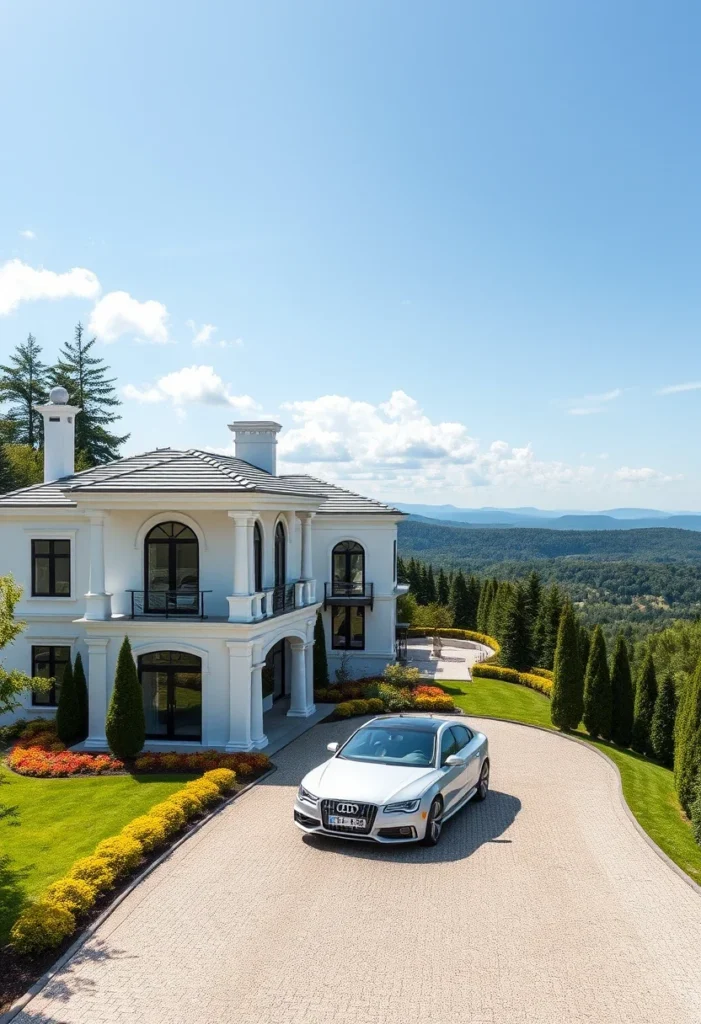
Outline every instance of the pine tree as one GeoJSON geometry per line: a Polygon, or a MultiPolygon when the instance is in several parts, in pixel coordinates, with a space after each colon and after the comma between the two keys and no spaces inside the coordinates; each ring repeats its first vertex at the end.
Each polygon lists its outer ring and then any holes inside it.
{"type": "Polygon", "coordinates": [[[657,696],[657,685],[655,669],[651,651],[648,649],[645,654],[636,687],[634,707],[634,720],[632,738],[632,748],[641,753],[652,755],[651,736],[651,727],[657,696]]]}
{"type": "Polygon", "coordinates": [[[540,576],[537,571],[533,570],[529,575],[526,582],[526,591],[529,616],[529,628],[533,634],[540,609],[542,594],[542,585],[540,576]]]}
{"type": "Polygon", "coordinates": [[[313,659],[313,673],[314,689],[326,689],[329,685],[329,675],[327,655],[324,625],[322,615],[318,610],[316,620],[314,634],[313,659]]]}
{"type": "Polygon", "coordinates": [[[80,727],[79,740],[83,740],[88,736],[89,726],[89,702],[87,684],[83,666],[81,654],[79,652],[76,657],[73,673],[75,687],[80,707],[80,727]]]}
{"type": "Polygon", "coordinates": [[[436,599],[439,604],[444,605],[449,605],[450,594],[447,576],[446,575],[442,567],[440,567],[436,584],[436,599]]]}
{"type": "Polygon", "coordinates": [[[0,494],[4,494],[16,488],[15,476],[12,465],[8,456],[7,448],[8,446],[0,442],[0,494]]]}
{"type": "Polygon", "coordinates": [[[573,607],[568,600],[565,605],[561,614],[554,663],[554,677],[551,698],[551,721],[558,728],[564,731],[576,730],[581,720],[584,708],[584,685],[582,664],[579,656],[578,629],[573,607]]]}
{"type": "Polygon", "coordinates": [[[591,643],[591,634],[589,630],[585,625],[580,623],[578,626],[578,643],[580,662],[584,670],[588,662],[591,643]]]}
{"type": "Polygon", "coordinates": [[[601,737],[608,740],[611,734],[612,700],[611,683],[607,661],[605,641],[601,628],[598,624],[592,633],[591,648],[584,681],[584,701],[583,720],[585,727],[592,738],[601,737]]]}
{"type": "Polygon", "coordinates": [[[34,405],[43,403],[47,397],[47,367],[40,360],[41,349],[33,335],[29,333],[26,343],[17,346],[7,365],[0,365],[0,401],[14,402],[7,415],[13,425],[12,443],[29,445],[33,448],[41,447],[43,440],[43,421],[41,415],[34,409],[34,405]]]}
{"type": "Polygon", "coordinates": [[[611,675],[612,699],[612,713],[611,736],[615,743],[623,747],[629,747],[631,743],[634,717],[634,692],[627,644],[622,633],[618,633],[614,651],[611,675]]]}
{"type": "Polygon", "coordinates": [[[527,592],[518,584],[510,593],[504,621],[502,646],[500,660],[507,667],[520,671],[527,671],[532,665],[532,656],[530,622],[530,611],[527,592]]]}
{"type": "Polygon", "coordinates": [[[554,658],[559,628],[559,624],[563,601],[563,597],[557,585],[553,584],[546,591],[541,602],[541,607],[536,628],[540,657],[540,665],[545,668],[552,669],[554,664],[554,658]]]}
{"type": "Polygon", "coordinates": [[[83,738],[81,734],[82,726],[82,710],[75,683],[75,679],[70,660],[66,664],[62,678],[56,714],[56,725],[59,738],[66,746],[71,746],[83,738]]]}
{"type": "Polygon", "coordinates": [[[652,719],[650,735],[652,750],[656,758],[660,763],[669,767],[673,766],[674,746],[674,733],[677,705],[675,684],[672,674],[668,672],[663,681],[658,693],[652,719]]]}
{"type": "Polygon", "coordinates": [[[425,603],[430,604],[436,603],[437,597],[436,587],[433,566],[429,564],[426,576],[426,591],[425,595],[426,599],[425,603]]]}
{"type": "Polygon", "coordinates": [[[481,592],[481,588],[479,580],[472,574],[467,582],[468,602],[469,611],[467,628],[473,630],[477,630],[477,621],[478,609],[481,592]]]}
{"type": "Polygon", "coordinates": [[[692,805],[697,797],[701,800],[701,661],[699,661],[692,679],[687,683],[679,707],[675,730],[674,769],[675,784],[681,805],[687,813],[691,812],[692,805]]]}
{"type": "Polygon", "coordinates": [[[141,688],[128,637],[125,636],[119,653],[114,684],[106,719],[106,735],[110,750],[118,757],[123,759],[135,757],[143,747],[145,739],[145,721],[141,688]]]}
{"type": "Polygon", "coordinates": [[[483,634],[487,634],[492,593],[492,581],[488,579],[483,581],[481,588],[477,612],[477,630],[483,634]]]}
{"type": "Polygon", "coordinates": [[[453,616],[453,623],[455,628],[466,629],[470,628],[469,623],[470,608],[469,607],[469,597],[466,582],[463,574],[460,570],[454,578],[451,599],[451,608],[453,616]]]}
{"type": "Polygon", "coordinates": [[[114,410],[121,404],[115,393],[114,379],[105,378],[108,370],[102,359],[90,354],[97,338],[84,341],[82,324],[78,323],[75,329],[74,343],[67,343],[60,352],[59,361],[53,369],[57,383],[67,388],[70,402],[83,410],[76,419],[75,438],[77,461],[88,467],[119,459],[119,448],[131,435],[118,436],[110,432],[107,428],[121,418],[114,410]]]}
{"type": "Polygon", "coordinates": [[[419,605],[424,605],[428,603],[428,586],[427,567],[425,563],[421,563],[418,568],[417,581],[417,585],[415,591],[415,596],[419,605]]]}

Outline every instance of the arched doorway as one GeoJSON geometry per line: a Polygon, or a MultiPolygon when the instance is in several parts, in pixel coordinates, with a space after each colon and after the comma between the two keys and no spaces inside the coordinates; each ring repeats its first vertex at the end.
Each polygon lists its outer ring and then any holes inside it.
{"type": "Polygon", "coordinates": [[[199,547],[197,537],[190,527],[174,521],[168,521],[153,527],[145,538],[145,568],[144,572],[145,608],[147,613],[157,613],[176,612],[180,614],[199,614],[199,547]]]}
{"type": "Polygon", "coordinates": [[[152,739],[201,741],[202,731],[202,687],[201,658],[181,651],[166,650],[142,654],[138,660],[139,677],[141,682],[147,737],[152,739]]]}
{"type": "Polygon", "coordinates": [[[254,524],[253,534],[254,556],[254,588],[256,593],[260,593],[263,589],[263,541],[261,527],[257,520],[254,524]]]}
{"type": "Polygon", "coordinates": [[[289,696],[289,656],[287,652],[287,643],[285,639],[281,639],[268,651],[262,672],[262,687],[264,710],[269,710],[275,701],[283,697],[289,696]]]}

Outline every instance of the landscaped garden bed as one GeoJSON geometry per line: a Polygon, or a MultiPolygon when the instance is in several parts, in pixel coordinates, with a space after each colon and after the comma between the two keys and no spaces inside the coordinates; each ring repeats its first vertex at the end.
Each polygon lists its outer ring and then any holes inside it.
{"type": "Polygon", "coordinates": [[[332,719],[346,719],[353,716],[396,712],[453,713],[456,709],[452,697],[439,687],[423,683],[418,669],[397,664],[388,666],[382,677],[371,677],[355,680],[341,680],[326,688],[317,688],[314,693],[315,701],[322,703],[336,704],[332,719]]]}

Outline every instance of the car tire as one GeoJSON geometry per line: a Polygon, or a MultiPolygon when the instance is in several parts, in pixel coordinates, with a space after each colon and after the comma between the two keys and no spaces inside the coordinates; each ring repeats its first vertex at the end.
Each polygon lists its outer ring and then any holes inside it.
{"type": "Polygon", "coordinates": [[[443,808],[441,799],[437,797],[432,802],[428,814],[425,834],[420,844],[425,847],[432,847],[438,844],[442,830],[442,823],[441,819],[443,808]]]}
{"type": "Polygon", "coordinates": [[[476,792],[475,793],[474,800],[480,802],[485,800],[488,794],[489,788],[489,778],[490,770],[489,761],[485,760],[481,770],[476,792]]]}

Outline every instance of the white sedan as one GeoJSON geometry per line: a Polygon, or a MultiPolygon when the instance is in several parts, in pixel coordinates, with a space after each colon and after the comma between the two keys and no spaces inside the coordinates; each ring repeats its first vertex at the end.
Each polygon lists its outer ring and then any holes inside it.
{"type": "Polygon", "coordinates": [[[489,754],[487,737],[453,718],[413,715],[381,716],[363,724],[344,744],[330,743],[327,748],[334,755],[307,774],[300,785],[294,808],[294,822],[306,833],[382,843],[402,843],[418,841],[429,847],[438,843],[444,822],[472,799],[485,800],[489,785],[489,754]]]}

